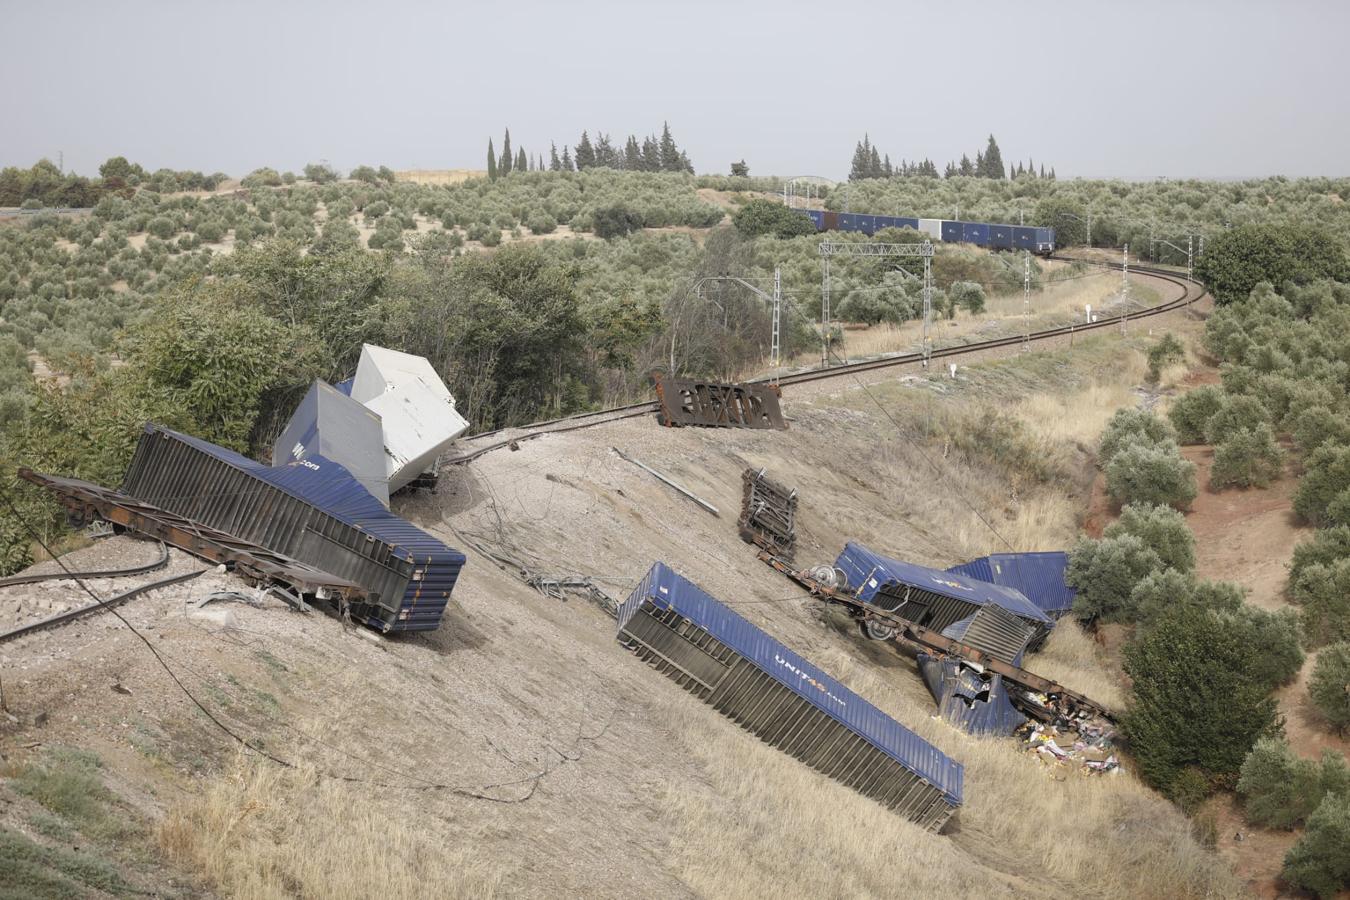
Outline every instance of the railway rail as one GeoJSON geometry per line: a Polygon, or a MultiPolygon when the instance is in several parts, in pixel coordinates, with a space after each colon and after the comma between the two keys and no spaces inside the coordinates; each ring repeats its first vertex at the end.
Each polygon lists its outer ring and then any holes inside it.
{"type": "MultiPolygon", "coordinates": [[[[930,359],[949,358],[1027,343],[1035,343],[1116,326],[1124,322],[1160,315],[1190,306],[1206,295],[1204,286],[1173,270],[1147,266],[1132,266],[1130,271],[1173,284],[1181,289],[1180,295],[1169,301],[1139,311],[1099,318],[1093,322],[1055,327],[1023,335],[1015,335],[967,344],[933,349],[929,354],[930,359]]],[[[565,433],[654,413],[658,407],[657,401],[645,401],[595,411],[486,432],[464,439],[471,441],[517,432],[488,444],[442,460],[441,466],[469,463],[492,451],[550,434],[565,433]]],[[[781,386],[814,382],[897,366],[921,363],[924,358],[922,351],[757,379],[753,383],[773,382],[781,386]]],[[[1107,269],[1121,270],[1121,263],[1094,262],[1063,256],[1051,256],[1060,261],[1084,262],[1107,269]]]]}

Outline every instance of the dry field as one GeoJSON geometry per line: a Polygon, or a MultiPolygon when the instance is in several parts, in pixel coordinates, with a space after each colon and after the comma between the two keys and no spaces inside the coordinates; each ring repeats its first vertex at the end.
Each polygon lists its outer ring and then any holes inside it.
{"type": "MultiPolygon", "coordinates": [[[[957,381],[886,373],[786,390],[789,432],[664,429],[644,418],[522,443],[447,473],[440,493],[403,499],[397,510],[454,545],[484,545],[541,573],[589,575],[616,598],[626,594],[654,560],[664,560],[966,765],[966,803],[945,835],[927,834],[753,739],[618,648],[610,618],[581,599],[550,600],[473,550],[441,631],[384,641],[346,630],[332,617],[230,603],[196,612],[185,601],[236,583],[222,574],[134,601],[125,608],[200,700],[238,734],[297,766],[286,770],[240,749],[195,712],[125,628],[97,619],[7,645],[0,652],[0,675],[15,722],[0,726],[7,765],[20,774],[63,745],[98,754],[105,783],[145,832],[112,845],[83,837],[51,838],[13,810],[32,810],[28,798],[0,808],[0,822],[44,846],[98,848],[125,867],[133,884],[165,894],[243,896],[854,897],[858,896],[1041,897],[1048,892],[1093,897],[1233,897],[1242,889],[1218,858],[1192,840],[1186,819],[1127,773],[1100,779],[1062,776],[1003,739],[974,739],[937,720],[911,658],[871,641],[756,560],[734,531],[743,468],[761,465],[802,493],[798,562],[827,562],[852,538],[922,563],[945,565],[991,549],[992,539],[954,487],[1019,547],[1062,547],[1076,533],[1093,478],[1087,442],[1113,406],[1135,403],[1144,337],[1111,334],[1066,349],[973,365],[957,381]],[[714,518],[614,454],[614,446],[669,474],[721,509],[714,518]],[[139,873],[134,858],[164,858],[188,878],[139,873]],[[960,426],[987,421],[993,409],[1009,424],[959,441],[960,426]]],[[[1029,665],[1114,704],[1120,679],[1082,632],[1067,624],[1029,665]]]]}
{"type": "Polygon", "coordinates": [[[441,186],[458,184],[473,178],[485,178],[487,174],[486,170],[452,169],[448,170],[399,170],[394,173],[397,181],[411,182],[416,184],[441,186]]]}

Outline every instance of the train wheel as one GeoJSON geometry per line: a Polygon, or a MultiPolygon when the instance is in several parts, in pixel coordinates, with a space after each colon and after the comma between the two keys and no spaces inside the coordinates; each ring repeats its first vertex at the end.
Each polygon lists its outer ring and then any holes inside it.
{"type": "Polygon", "coordinates": [[[859,623],[864,636],[871,640],[882,641],[888,640],[896,635],[896,627],[867,616],[859,623]]]}

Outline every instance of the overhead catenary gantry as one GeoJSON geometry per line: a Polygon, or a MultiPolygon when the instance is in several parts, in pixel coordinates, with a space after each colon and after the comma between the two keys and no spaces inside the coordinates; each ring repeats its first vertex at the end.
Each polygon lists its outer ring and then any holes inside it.
{"type": "Polygon", "coordinates": [[[923,335],[922,344],[923,364],[926,368],[931,356],[932,280],[931,266],[934,250],[931,241],[913,244],[858,242],[838,242],[824,241],[819,246],[819,253],[823,259],[821,328],[822,332],[822,362],[827,368],[830,364],[830,345],[831,339],[830,258],[836,256],[916,257],[923,260],[923,335]]]}
{"type": "Polygon", "coordinates": [[[694,290],[701,301],[706,300],[705,288],[708,284],[730,282],[742,286],[770,304],[772,312],[771,345],[770,352],[770,367],[776,369],[780,365],[781,347],[781,303],[782,297],[780,268],[775,266],[773,292],[770,294],[747,280],[737,276],[727,275],[703,276],[693,283],[694,290]]]}

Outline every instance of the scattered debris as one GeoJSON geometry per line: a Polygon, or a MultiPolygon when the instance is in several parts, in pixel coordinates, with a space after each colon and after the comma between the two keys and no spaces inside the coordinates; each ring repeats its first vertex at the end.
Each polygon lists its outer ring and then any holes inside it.
{"type": "Polygon", "coordinates": [[[739,526],[742,539],[789,561],[793,560],[795,549],[795,516],[797,504],[797,492],[769,479],[763,470],[750,468],[743,471],[743,500],[739,526]]]}
{"type": "Polygon", "coordinates": [[[781,391],[778,385],[715,383],[655,376],[655,386],[658,402],[658,420],[665,426],[733,427],[784,430],[788,427],[782,414],[780,404],[781,391]]]}
{"type": "Polygon", "coordinates": [[[1115,773],[1120,772],[1120,764],[1113,747],[1114,729],[1108,724],[1085,715],[1067,719],[1060,718],[1053,723],[1027,722],[1016,731],[1030,752],[1034,753],[1040,761],[1055,768],[1072,768],[1084,775],[1115,773]]]}
{"type": "Polygon", "coordinates": [[[240,602],[258,608],[262,608],[264,604],[259,596],[251,596],[239,591],[217,591],[191,602],[195,608],[200,609],[214,601],[221,601],[240,602]]]}
{"type": "Polygon", "coordinates": [[[715,516],[720,516],[719,509],[707,501],[699,497],[689,490],[661,473],[634,458],[630,457],[616,447],[610,447],[621,458],[641,468],[715,516]]]}

